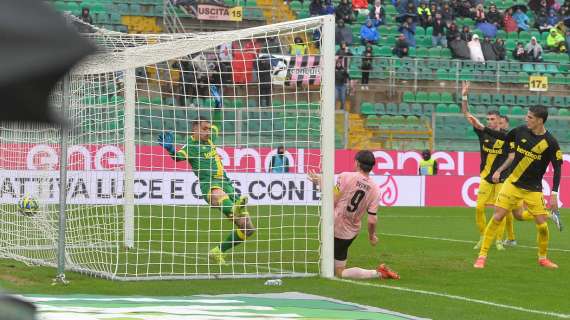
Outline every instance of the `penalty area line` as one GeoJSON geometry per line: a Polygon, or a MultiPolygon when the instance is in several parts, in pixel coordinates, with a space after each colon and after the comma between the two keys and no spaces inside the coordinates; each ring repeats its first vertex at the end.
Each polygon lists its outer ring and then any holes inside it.
{"type": "Polygon", "coordinates": [[[357,285],[375,287],[388,289],[425,295],[434,296],[455,300],[471,303],[475,303],[494,307],[513,310],[521,312],[536,314],[555,317],[565,319],[570,319],[570,314],[568,314],[530,309],[521,307],[497,303],[489,301],[470,298],[461,296],[429,291],[389,285],[377,284],[366,282],[361,282],[353,280],[341,279],[334,278],[333,280],[357,285]]]}
{"type": "MultiPolygon", "coordinates": [[[[477,242],[475,241],[465,240],[446,238],[438,237],[422,236],[402,234],[388,233],[382,233],[382,232],[378,234],[381,235],[386,236],[401,237],[431,240],[443,241],[454,242],[474,244],[477,242]]],[[[570,249],[548,248],[548,251],[570,252],[570,249]]],[[[520,247],[518,248],[532,249],[536,250],[538,248],[534,246],[517,245],[513,248],[520,247]]]]}

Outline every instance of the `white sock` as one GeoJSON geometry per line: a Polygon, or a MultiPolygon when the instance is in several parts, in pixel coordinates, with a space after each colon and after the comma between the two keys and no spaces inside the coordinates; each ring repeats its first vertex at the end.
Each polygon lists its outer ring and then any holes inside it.
{"type": "Polygon", "coordinates": [[[378,278],[378,272],[375,270],[370,270],[364,269],[357,267],[347,269],[343,270],[342,275],[341,273],[342,278],[363,279],[378,278]]]}

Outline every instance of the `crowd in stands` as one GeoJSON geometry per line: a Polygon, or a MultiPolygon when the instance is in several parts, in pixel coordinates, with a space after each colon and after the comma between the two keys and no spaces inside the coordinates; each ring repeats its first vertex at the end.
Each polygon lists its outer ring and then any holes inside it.
{"type": "Polygon", "coordinates": [[[387,39],[393,46],[392,54],[401,58],[410,55],[409,48],[416,47],[416,35],[419,31],[423,36],[429,28],[433,47],[449,48],[454,59],[470,59],[478,62],[506,59],[508,54],[504,37],[508,32],[511,40],[520,32],[538,32],[527,42],[519,42],[512,52],[512,57],[518,61],[540,62],[544,51],[560,53],[567,53],[570,42],[570,29],[565,26],[570,23],[570,0],[561,3],[556,0],[531,0],[527,5],[517,4],[502,11],[498,9],[495,3],[482,0],[392,0],[388,5],[381,0],[354,0],[350,2],[343,0],[335,7],[330,0],[311,0],[310,7],[310,15],[335,14],[337,22],[336,37],[336,44],[375,46],[386,43],[382,40],[381,27],[389,21],[397,23],[399,35],[393,40],[387,39]],[[360,28],[359,41],[353,38],[351,25],[357,22],[362,14],[367,18],[360,28]],[[473,19],[476,31],[465,25],[458,25],[457,19],[473,19]],[[397,13],[388,17],[386,6],[394,6],[397,13]],[[500,30],[503,37],[497,36],[500,30]],[[543,38],[542,33],[548,34],[543,38]]]}

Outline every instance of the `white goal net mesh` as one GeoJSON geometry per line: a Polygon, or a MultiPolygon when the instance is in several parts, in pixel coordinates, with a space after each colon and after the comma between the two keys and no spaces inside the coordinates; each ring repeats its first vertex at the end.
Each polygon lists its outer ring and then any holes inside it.
{"type": "MultiPolygon", "coordinates": [[[[66,268],[108,278],[125,280],[284,276],[306,276],[320,273],[321,225],[320,194],[306,176],[307,171],[321,171],[322,155],[321,101],[322,95],[322,19],[315,18],[250,29],[214,33],[174,35],[128,35],[100,30],[88,35],[102,49],[78,65],[69,75],[69,103],[64,109],[72,125],[67,139],[66,268]],[[202,137],[211,125],[211,134],[202,137]]],[[[0,128],[0,255],[32,263],[56,265],[59,198],[59,159],[61,138],[59,129],[18,124],[2,124],[0,128]],[[27,195],[37,199],[39,211],[24,215],[17,202],[27,195]]],[[[52,95],[54,107],[61,108],[63,93],[61,84],[52,95]]]]}

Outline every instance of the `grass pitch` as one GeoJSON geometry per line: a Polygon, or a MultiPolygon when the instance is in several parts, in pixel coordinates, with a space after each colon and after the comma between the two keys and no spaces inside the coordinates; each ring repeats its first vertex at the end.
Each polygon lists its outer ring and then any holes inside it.
{"type": "MultiPolygon", "coordinates": [[[[371,248],[367,241],[365,228],[349,251],[349,265],[371,268],[384,261],[401,274],[402,279],[398,281],[384,281],[376,280],[347,282],[315,278],[285,279],[282,287],[265,287],[262,279],[171,281],[116,282],[85,276],[70,272],[66,275],[71,282],[68,286],[50,284],[55,272],[52,268],[32,267],[10,260],[0,260],[0,286],[11,292],[33,294],[70,294],[74,293],[149,296],[174,296],[198,294],[253,293],[296,291],[321,295],[387,309],[417,316],[439,319],[543,319],[570,318],[570,305],[567,299],[570,289],[570,232],[559,233],[550,223],[550,246],[549,257],[561,267],[557,270],[547,270],[539,267],[536,260],[536,233],[534,224],[530,222],[516,222],[515,229],[519,245],[502,252],[491,249],[486,269],[477,271],[472,266],[477,254],[472,248],[478,237],[474,221],[474,209],[460,208],[382,208],[379,217],[378,230],[380,241],[377,247],[371,248]]],[[[569,225],[570,210],[562,210],[562,215],[569,225]]],[[[258,237],[263,237],[263,232],[259,232],[258,237]]]]}

